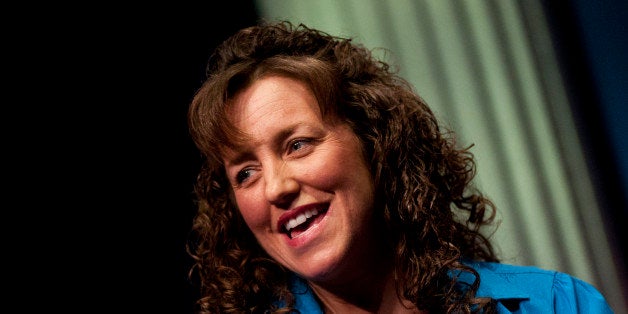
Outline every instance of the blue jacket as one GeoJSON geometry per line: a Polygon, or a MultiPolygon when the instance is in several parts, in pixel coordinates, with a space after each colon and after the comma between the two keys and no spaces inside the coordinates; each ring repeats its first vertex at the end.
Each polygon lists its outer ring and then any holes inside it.
{"type": "MultiPolygon", "coordinates": [[[[472,267],[480,274],[480,286],[476,296],[491,297],[497,301],[498,313],[614,313],[605,299],[598,290],[591,285],[579,279],[564,273],[542,269],[532,266],[518,266],[498,263],[478,262],[466,263],[472,267]]],[[[296,278],[292,283],[292,291],[296,298],[296,307],[303,313],[324,313],[304,280],[296,278]]],[[[472,280],[472,275],[462,276],[462,280],[472,280]]]]}

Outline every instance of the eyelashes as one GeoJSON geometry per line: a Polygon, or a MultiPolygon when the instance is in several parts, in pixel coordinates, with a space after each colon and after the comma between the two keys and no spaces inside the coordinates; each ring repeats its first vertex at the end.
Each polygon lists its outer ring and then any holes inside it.
{"type": "Polygon", "coordinates": [[[252,175],[253,169],[249,168],[245,168],[245,169],[238,171],[238,173],[236,175],[235,180],[238,185],[241,184],[252,175]]]}

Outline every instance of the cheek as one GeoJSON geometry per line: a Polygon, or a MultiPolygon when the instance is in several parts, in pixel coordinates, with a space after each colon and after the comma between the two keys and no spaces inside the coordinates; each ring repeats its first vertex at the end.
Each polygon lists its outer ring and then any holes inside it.
{"type": "Polygon", "coordinates": [[[251,230],[258,228],[268,221],[269,217],[268,216],[270,212],[265,208],[264,202],[259,201],[263,199],[262,196],[255,192],[249,190],[245,192],[236,192],[235,197],[238,208],[246,223],[251,230]]]}
{"type": "Polygon", "coordinates": [[[327,155],[320,158],[318,163],[309,163],[313,166],[309,168],[308,174],[313,182],[314,180],[317,186],[326,189],[332,190],[337,188],[353,190],[357,189],[369,193],[371,192],[373,183],[372,178],[364,157],[360,153],[360,147],[355,144],[353,145],[346,145],[329,151],[327,155]]]}

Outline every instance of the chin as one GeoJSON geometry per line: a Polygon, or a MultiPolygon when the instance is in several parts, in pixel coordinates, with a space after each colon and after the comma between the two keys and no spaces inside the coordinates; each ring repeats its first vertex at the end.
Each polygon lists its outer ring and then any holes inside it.
{"type": "Polygon", "coordinates": [[[338,279],[339,275],[343,273],[343,266],[347,264],[341,261],[345,260],[337,256],[335,257],[328,254],[307,258],[307,262],[299,265],[295,271],[297,273],[303,278],[309,281],[316,282],[327,282],[338,279]]]}

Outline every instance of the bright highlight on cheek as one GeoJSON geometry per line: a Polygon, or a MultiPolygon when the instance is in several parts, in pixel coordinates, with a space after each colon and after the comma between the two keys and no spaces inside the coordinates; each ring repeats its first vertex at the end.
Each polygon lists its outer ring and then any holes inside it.
{"type": "Polygon", "coordinates": [[[251,191],[239,191],[234,194],[237,207],[250,229],[254,229],[259,225],[265,223],[267,224],[269,217],[268,207],[262,205],[264,204],[263,199],[256,195],[251,191]]]}

